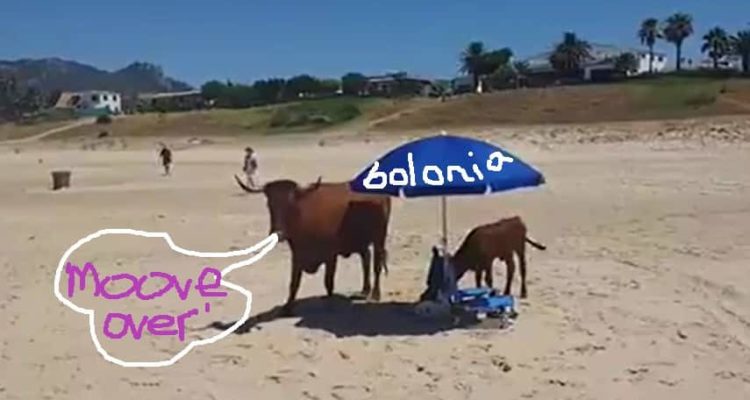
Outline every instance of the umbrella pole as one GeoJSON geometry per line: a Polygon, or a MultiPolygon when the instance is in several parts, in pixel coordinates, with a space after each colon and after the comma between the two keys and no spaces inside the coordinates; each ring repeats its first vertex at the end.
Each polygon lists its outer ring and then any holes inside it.
{"type": "MultiPolygon", "coordinates": [[[[442,238],[444,270],[448,268],[449,262],[448,235],[447,209],[447,201],[446,196],[441,196],[441,203],[442,225],[442,238]]],[[[441,133],[442,136],[446,136],[447,132],[443,130],[441,133]]]]}
{"type": "Polygon", "coordinates": [[[444,261],[444,266],[447,267],[449,263],[449,259],[448,239],[448,234],[447,211],[447,201],[446,196],[441,196],[441,203],[442,225],[442,242],[444,261]]]}

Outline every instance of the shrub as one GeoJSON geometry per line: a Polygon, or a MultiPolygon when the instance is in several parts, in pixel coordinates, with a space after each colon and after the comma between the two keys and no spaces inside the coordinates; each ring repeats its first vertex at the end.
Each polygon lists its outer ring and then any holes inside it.
{"type": "Polygon", "coordinates": [[[109,124],[113,121],[112,120],[111,116],[107,115],[102,115],[97,117],[96,122],[98,124],[109,124]]]}
{"type": "Polygon", "coordinates": [[[343,101],[313,101],[290,105],[276,109],[273,113],[268,124],[272,128],[276,128],[287,127],[288,128],[309,126],[312,127],[318,127],[345,122],[353,119],[361,115],[361,111],[356,105],[343,101]]]}

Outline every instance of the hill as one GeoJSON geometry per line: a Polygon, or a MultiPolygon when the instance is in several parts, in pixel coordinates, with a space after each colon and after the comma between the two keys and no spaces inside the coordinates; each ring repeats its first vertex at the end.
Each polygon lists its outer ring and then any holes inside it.
{"type": "Polygon", "coordinates": [[[12,61],[0,61],[0,74],[6,74],[14,76],[21,85],[35,87],[45,93],[50,93],[56,91],[111,90],[126,94],[130,94],[142,92],[157,92],[191,90],[189,85],[166,76],[160,67],[149,63],[135,62],[124,68],[112,72],[101,70],[92,66],[72,61],[55,58],[45,58],[43,59],[23,59],[12,61]]]}
{"type": "Polygon", "coordinates": [[[196,136],[201,137],[255,135],[277,135],[291,133],[310,133],[327,132],[338,129],[353,130],[362,129],[369,122],[386,115],[390,115],[403,108],[403,102],[380,99],[343,97],[317,100],[310,100],[277,105],[242,109],[223,109],[161,114],[153,113],[129,115],[115,119],[109,124],[98,124],[82,126],[49,136],[48,140],[77,137],[88,138],[96,138],[103,131],[107,132],[109,137],[178,136],[196,136]]]}
{"type": "Polygon", "coordinates": [[[403,110],[396,118],[389,118],[373,124],[372,129],[387,131],[424,130],[502,125],[531,124],[584,123],[644,120],[675,119],[708,116],[750,113],[750,79],[716,79],[710,78],[660,77],[648,80],[634,80],[622,83],[595,85],[568,86],[533,89],[511,90],[481,95],[467,95],[451,99],[443,103],[435,102],[430,106],[403,110]]]}

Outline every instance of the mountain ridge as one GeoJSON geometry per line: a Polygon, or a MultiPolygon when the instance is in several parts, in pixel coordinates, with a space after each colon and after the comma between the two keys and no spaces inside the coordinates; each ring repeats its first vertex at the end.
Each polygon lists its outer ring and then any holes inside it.
{"type": "Polygon", "coordinates": [[[108,90],[122,93],[126,95],[149,92],[171,92],[191,90],[191,85],[167,76],[161,67],[152,63],[136,61],[122,68],[112,71],[107,71],[85,63],[56,57],[47,58],[23,58],[15,60],[0,60],[0,75],[12,75],[20,86],[33,87],[45,93],[60,91],[108,90]]]}

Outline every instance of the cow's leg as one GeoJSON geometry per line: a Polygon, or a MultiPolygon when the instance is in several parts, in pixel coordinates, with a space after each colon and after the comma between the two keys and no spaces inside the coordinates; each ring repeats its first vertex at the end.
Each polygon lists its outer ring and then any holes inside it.
{"type": "Polygon", "coordinates": [[[334,256],[326,262],[325,271],[325,286],[328,296],[332,296],[334,291],[334,284],[335,276],[337,265],[337,256],[334,256]]]}
{"type": "Polygon", "coordinates": [[[302,273],[302,269],[297,263],[293,262],[291,274],[291,279],[289,287],[289,292],[287,301],[282,310],[283,315],[292,315],[292,308],[300,285],[302,273]]]}
{"type": "Polygon", "coordinates": [[[374,257],[374,283],[372,292],[370,298],[379,302],[381,293],[380,288],[380,277],[384,264],[386,261],[386,256],[385,249],[376,247],[374,257]]]}
{"type": "Polygon", "coordinates": [[[506,284],[504,293],[506,296],[511,294],[511,286],[514,275],[515,269],[515,263],[514,258],[512,253],[508,258],[507,256],[505,260],[507,267],[507,273],[506,284]]]}
{"type": "Polygon", "coordinates": [[[521,293],[520,298],[527,298],[526,277],[526,264],[525,249],[522,247],[518,253],[519,259],[519,265],[521,280],[521,293]]]}
{"type": "Polygon", "coordinates": [[[371,289],[371,283],[370,272],[372,260],[372,255],[370,249],[366,247],[366,249],[359,253],[361,258],[363,277],[363,283],[361,295],[366,298],[370,295],[371,289]]]}
{"type": "Polygon", "coordinates": [[[481,288],[481,284],[482,276],[483,271],[482,268],[479,268],[475,270],[475,278],[476,288],[481,288]]]}

